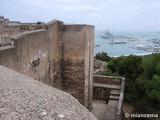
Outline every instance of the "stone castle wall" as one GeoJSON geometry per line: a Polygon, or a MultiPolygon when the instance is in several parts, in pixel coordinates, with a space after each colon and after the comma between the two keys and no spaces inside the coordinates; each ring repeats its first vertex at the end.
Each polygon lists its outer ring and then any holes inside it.
{"type": "Polygon", "coordinates": [[[119,77],[107,76],[98,75],[94,75],[94,80],[92,80],[96,83],[100,83],[109,84],[120,85],[121,83],[121,79],[123,78],[119,77]]]}
{"type": "Polygon", "coordinates": [[[93,66],[93,35],[94,31],[92,30],[94,29],[93,26],[79,25],[65,25],[63,28],[63,46],[62,50],[63,55],[62,56],[63,64],[62,62],[63,69],[62,67],[63,72],[62,72],[64,83],[64,89],[70,93],[77,98],[78,98],[81,103],[85,103],[83,104],[87,107],[91,105],[88,104],[91,103],[90,96],[92,99],[92,86],[93,66]],[[85,98],[81,97],[84,96],[85,96],[85,98]]]}
{"type": "Polygon", "coordinates": [[[0,52],[1,56],[1,64],[12,69],[29,76],[35,79],[52,86],[60,86],[58,82],[60,82],[60,57],[59,52],[56,52],[60,49],[57,41],[56,43],[56,39],[58,42],[59,35],[57,30],[56,30],[58,27],[58,23],[54,23],[56,24],[50,25],[55,29],[53,32],[53,36],[48,35],[51,34],[46,30],[40,30],[22,33],[21,33],[17,35],[13,36],[14,43],[16,47],[11,50],[4,50],[0,52]]]}
{"type": "Polygon", "coordinates": [[[49,85],[66,91],[71,94],[81,102],[85,106],[88,108],[91,106],[92,86],[93,57],[93,53],[94,27],[89,25],[64,25],[63,22],[57,21],[52,21],[47,24],[46,29],[42,29],[28,32],[21,33],[12,37],[12,39],[14,42],[14,46],[8,46],[0,50],[0,65],[2,65],[15,70],[37,80],[49,85]]]}

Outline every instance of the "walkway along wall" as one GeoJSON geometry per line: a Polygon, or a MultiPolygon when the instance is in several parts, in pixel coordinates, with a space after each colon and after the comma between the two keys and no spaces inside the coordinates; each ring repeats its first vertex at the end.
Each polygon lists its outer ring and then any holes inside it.
{"type": "Polygon", "coordinates": [[[49,85],[66,91],[71,94],[81,102],[85,106],[90,109],[92,98],[92,85],[93,57],[94,27],[89,25],[65,25],[60,21],[52,21],[47,24],[47,28],[39,30],[21,33],[12,37],[12,39],[14,42],[14,46],[9,46],[0,48],[0,65],[2,65],[17,71],[42,82],[49,85]]]}
{"type": "Polygon", "coordinates": [[[112,119],[117,120],[121,120],[122,118],[122,108],[124,96],[125,79],[126,78],[120,77],[108,76],[98,75],[94,75],[93,80],[93,99],[97,100],[101,100],[106,101],[107,104],[111,110],[106,110],[103,118],[104,120],[108,120],[112,119]],[[114,101],[114,105],[113,103],[114,101]]]}

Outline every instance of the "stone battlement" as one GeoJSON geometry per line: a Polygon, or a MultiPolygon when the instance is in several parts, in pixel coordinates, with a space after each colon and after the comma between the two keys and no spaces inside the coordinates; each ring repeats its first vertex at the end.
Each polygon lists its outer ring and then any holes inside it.
{"type": "MultiPolygon", "coordinates": [[[[1,24],[4,21],[0,21],[0,33],[6,32],[10,36],[9,40],[13,43],[8,45],[2,44],[3,47],[0,47],[0,85],[2,94],[0,94],[0,103],[0,107],[3,107],[4,111],[1,117],[5,119],[11,118],[16,119],[24,119],[28,118],[33,119],[61,119],[62,117],[67,120],[86,120],[84,119],[91,120],[97,119],[87,110],[91,110],[98,119],[103,119],[108,120],[113,119],[117,120],[121,119],[121,112],[123,99],[125,79],[121,77],[104,76],[98,75],[103,69],[104,63],[96,65],[98,69],[94,72],[96,75],[93,76],[93,61],[94,37],[94,26],[81,24],[65,24],[61,21],[57,20],[53,20],[45,24],[40,22],[36,23],[20,23],[12,21],[12,25],[7,25],[1,24]],[[95,99],[104,103],[101,105],[105,111],[104,114],[99,114],[102,109],[96,110],[94,104],[95,99]],[[21,24],[19,26],[14,24],[21,24]],[[88,109],[85,110],[84,106],[88,109]],[[82,104],[81,106],[78,101],[82,104]]],[[[3,42],[4,38],[0,39],[1,43],[5,43],[3,42]]],[[[6,19],[5,24],[10,21],[6,19]]],[[[6,18],[0,17],[1,20],[6,18]]]]}
{"type": "Polygon", "coordinates": [[[3,47],[0,50],[0,65],[2,65],[12,69],[18,72],[28,76],[34,79],[67,92],[69,93],[79,100],[79,102],[89,109],[92,104],[92,92],[93,58],[93,52],[94,30],[94,26],[88,25],[75,25],[77,24],[69,25],[65,25],[62,21],[55,20],[46,24],[46,29],[34,30],[25,32],[12,36],[11,40],[13,41],[13,47],[9,46],[3,47]]]}

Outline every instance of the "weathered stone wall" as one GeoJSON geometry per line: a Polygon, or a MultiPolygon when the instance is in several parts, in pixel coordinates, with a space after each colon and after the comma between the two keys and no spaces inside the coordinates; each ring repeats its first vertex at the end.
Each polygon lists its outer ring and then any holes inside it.
{"type": "Polygon", "coordinates": [[[112,86],[112,84],[116,85],[120,85],[121,83],[121,79],[123,78],[119,77],[107,76],[98,75],[94,75],[94,77],[93,82],[96,83],[100,83],[111,84],[112,86]]]}
{"type": "Polygon", "coordinates": [[[18,71],[19,67],[18,69],[19,65],[17,53],[16,47],[12,46],[12,48],[6,49],[5,50],[3,49],[0,50],[0,65],[2,65],[12,69],[18,71]]]}
{"type": "MultiPolygon", "coordinates": [[[[96,83],[104,84],[105,86],[105,84],[110,85],[116,85],[121,86],[122,78],[122,77],[105,76],[99,75],[94,75],[93,78],[93,82],[96,83]]],[[[108,101],[110,94],[111,90],[116,88],[111,87],[107,87],[101,86],[103,87],[95,86],[93,88],[93,99],[99,100],[103,100],[108,101]]]]}
{"type": "Polygon", "coordinates": [[[91,106],[90,104],[92,100],[92,86],[93,66],[93,42],[94,38],[93,37],[94,35],[93,26],[79,25],[65,25],[63,28],[63,35],[62,54],[63,52],[62,58],[63,62],[62,63],[63,68],[62,66],[63,73],[62,71],[62,76],[64,83],[64,90],[70,93],[76,98],[84,105],[88,108],[91,106]],[[86,97],[81,97],[84,96],[86,97]]]}
{"type": "Polygon", "coordinates": [[[98,100],[103,100],[107,102],[109,99],[111,89],[99,87],[95,87],[94,85],[93,90],[93,94],[94,92],[93,97],[93,99],[98,100]]]}
{"type": "Polygon", "coordinates": [[[72,59],[68,59],[64,61],[63,62],[63,66],[62,68],[63,72],[62,76],[64,88],[65,91],[71,94],[76,98],[79,99],[79,100],[83,105],[84,101],[84,86],[85,84],[84,75],[85,77],[84,72],[84,61],[77,60],[75,61],[70,60],[72,59]]]}
{"type": "Polygon", "coordinates": [[[55,22],[48,23],[48,30],[43,29],[29,32],[21,33],[17,35],[13,36],[14,43],[16,47],[13,49],[6,50],[0,51],[0,64],[15,70],[19,72],[24,74],[49,85],[61,88],[60,69],[60,60],[61,62],[60,52],[59,52],[61,48],[59,46],[59,30],[58,32],[60,22],[55,22]]]}
{"type": "Polygon", "coordinates": [[[94,32],[94,27],[89,25],[63,25],[63,23],[59,21],[52,21],[46,24],[46,29],[37,30],[28,32],[21,33],[12,37],[12,39],[14,42],[14,46],[5,48],[0,50],[0,65],[2,65],[17,71],[51,86],[61,89],[71,94],[81,102],[85,106],[90,109],[92,101],[92,95],[93,87],[92,89],[93,79],[93,54],[94,32]]]}
{"type": "MultiPolygon", "coordinates": [[[[115,115],[116,113],[116,119],[121,120],[122,110],[123,101],[124,93],[125,82],[125,78],[121,77],[107,76],[98,75],[94,75],[93,84],[94,88],[93,86],[93,99],[100,100],[105,100],[108,105],[113,99],[113,101],[117,100],[118,101],[117,103],[113,105],[112,108],[115,105],[116,107],[114,108],[116,112],[115,115]]],[[[104,119],[106,119],[105,117],[104,119]]]]}

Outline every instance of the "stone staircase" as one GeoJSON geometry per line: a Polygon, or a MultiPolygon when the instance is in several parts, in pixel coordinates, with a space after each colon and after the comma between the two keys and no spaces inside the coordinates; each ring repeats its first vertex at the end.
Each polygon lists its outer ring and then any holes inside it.
{"type": "Polygon", "coordinates": [[[109,100],[119,100],[120,90],[119,89],[115,90],[113,90],[115,89],[111,90],[109,98],[109,100]]]}
{"type": "Polygon", "coordinates": [[[107,76],[99,75],[94,75],[93,86],[94,91],[97,91],[92,93],[98,98],[94,100],[106,100],[106,107],[105,111],[103,115],[103,119],[101,120],[120,120],[122,115],[122,106],[124,93],[125,79],[126,78],[120,77],[107,76]],[[104,99],[97,99],[99,98],[106,98],[104,99]],[[107,94],[104,93],[108,92],[109,90],[109,93],[107,94]],[[107,101],[106,99],[107,97],[107,101]]]}

